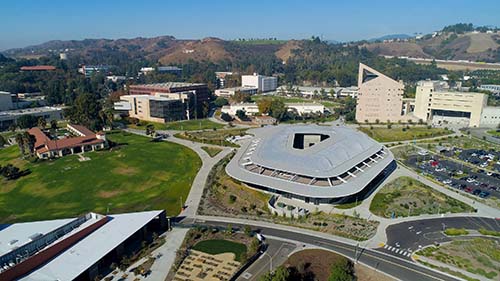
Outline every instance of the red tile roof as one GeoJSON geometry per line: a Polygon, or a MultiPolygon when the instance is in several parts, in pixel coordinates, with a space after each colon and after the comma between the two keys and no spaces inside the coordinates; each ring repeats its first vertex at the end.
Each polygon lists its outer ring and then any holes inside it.
{"type": "Polygon", "coordinates": [[[19,69],[21,70],[26,71],[40,71],[55,70],[56,68],[56,67],[48,65],[39,65],[35,66],[23,66],[19,69]]]}
{"type": "Polygon", "coordinates": [[[69,125],[71,126],[79,131],[86,136],[71,137],[67,137],[63,139],[51,140],[41,129],[36,127],[28,130],[28,133],[35,136],[36,140],[35,145],[35,150],[39,153],[43,153],[48,151],[65,149],[66,148],[71,148],[86,145],[90,145],[102,143],[105,141],[97,138],[96,134],[91,131],[85,127],[77,125],[69,125]]]}

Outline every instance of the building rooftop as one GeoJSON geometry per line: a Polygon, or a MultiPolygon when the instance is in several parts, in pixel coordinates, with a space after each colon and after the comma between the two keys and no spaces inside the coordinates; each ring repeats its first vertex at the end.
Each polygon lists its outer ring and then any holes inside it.
{"type": "Polygon", "coordinates": [[[20,69],[20,70],[25,71],[40,71],[55,70],[56,68],[56,67],[48,65],[39,65],[35,66],[22,66],[20,69]]]}
{"type": "Polygon", "coordinates": [[[243,144],[226,168],[227,174],[241,181],[269,187],[274,189],[317,198],[347,196],[359,192],[374,178],[393,161],[393,156],[386,148],[361,132],[345,127],[339,127],[308,125],[280,125],[249,130],[248,132],[254,135],[252,142],[243,144]],[[320,186],[313,184],[318,179],[323,179],[327,186],[320,186]],[[353,173],[360,173],[352,177],[353,173]],[[332,184],[330,180],[338,182],[332,184]]]}
{"type": "Polygon", "coordinates": [[[167,82],[163,83],[144,84],[130,85],[131,88],[139,88],[137,87],[144,88],[149,88],[153,89],[158,88],[168,89],[173,88],[178,88],[196,86],[206,86],[206,84],[202,83],[196,83],[176,82],[167,82]]]}
{"type": "Polygon", "coordinates": [[[109,221],[103,225],[50,261],[33,272],[19,280],[28,280],[32,281],[39,280],[73,280],[99,260],[118,246],[153,219],[162,213],[162,209],[157,211],[152,211],[112,215],[108,215],[109,221]]]}
{"type": "Polygon", "coordinates": [[[29,108],[23,109],[14,110],[2,111],[0,113],[0,117],[3,116],[12,116],[30,114],[47,112],[58,111],[62,111],[63,107],[44,106],[44,107],[29,108]]]}

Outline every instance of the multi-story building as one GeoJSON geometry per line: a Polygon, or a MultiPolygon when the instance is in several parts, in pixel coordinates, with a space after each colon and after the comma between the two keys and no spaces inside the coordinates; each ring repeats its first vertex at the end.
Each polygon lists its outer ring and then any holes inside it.
{"type": "Polygon", "coordinates": [[[481,127],[498,128],[498,127],[500,123],[500,107],[484,107],[482,111],[480,125],[481,127]]]}
{"type": "Polygon", "coordinates": [[[461,125],[469,127],[479,127],[481,123],[481,117],[483,110],[487,104],[487,95],[481,93],[469,92],[464,92],[454,91],[449,88],[446,82],[440,81],[419,81],[416,88],[415,107],[413,114],[417,118],[437,124],[448,124],[461,125]]]}
{"type": "Polygon", "coordinates": [[[234,87],[232,88],[227,88],[219,89],[215,90],[215,95],[219,97],[221,97],[228,98],[233,96],[238,92],[251,95],[256,94],[257,94],[258,90],[256,87],[234,87]]]}
{"type": "Polygon", "coordinates": [[[489,91],[495,94],[500,94],[500,85],[489,84],[486,84],[482,85],[477,89],[489,91]]]}
{"type": "Polygon", "coordinates": [[[11,125],[16,124],[17,120],[22,116],[26,115],[30,115],[36,118],[42,117],[48,122],[55,120],[62,120],[63,108],[61,107],[53,107],[45,106],[41,107],[22,109],[16,110],[4,111],[0,112],[0,130],[7,130],[11,125]]]}
{"type": "MultiPolygon", "coordinates": [[[[289,111],[293,111],[300,115],[315,113],[324,113],[325,109],[324,105],[317,103],[286,103],[285,105],[289,111]]],[[[259,109],[257,103],[236,103],[231,105],[223,106],[221,112],[231,115],[235,116],[237,111],[244,111],[248,115],[254,115],[259,113],[259,109]]]]}
{"type": "Polygon", "coordinates": [[[359,91],[358,87],[352,86],[350,87],[345,87],[341,88],[337,91],[336,92],[337,98],[341,98],[350,97],[356,99],[357,99],[359,92],[359,91]]]}
{"type": "Polygon", "coordinates": [[[359,67],[358,82],[358,87],[359,91],[358,95],[356,111],[356,121],[361,122],[385,122],[389,121],[391,122],[406,121],[411,117],[403,114],[403,92],[404,86],[402,82],[399,82],[381,73],[370,67],[360,63],[359,67]]]}
{"type": "Polygon", "coordinates": [[[93,75],[93,73],[104,73],[108,72],[109,68],[109,66],[105,65],[83,65],[79,70],[78,68],[78,72],[85,75],[85,77],[89,77],[93,75]]]}
{"type": "Polygon", "coordinates": [[[273,91],[277,89],[277,77],[259,75],[255,73],[252,75],[242,75],[242,87],[255,87],[261,92],[266,92],[273,91]]]}
{"type": "Polygon", "coordinates": [[[176,66],[158,66],[157,69],[158,72],[163,73],[167,73],[177,75],[181,75],[183,69],[176,66]]]}
{"type": "Polygon", "coordinates": [[[129,116],[135,118],[142,120],[163,123],[186,119],[187,116],[184,105],[180,99],[170,99],[163,97],[144,95],[125,95],[120,97],[120,102],[115,103],[115,110],[122,111],[127,111],[129,116]]]}
{"type": "Polygon", "coordinates": [[[217,87],[218,89],[223,88],[225,88],[226,84],[226,76],[230,76],[234,74],[233,72],[215,72],[216,78],[217,87]]]}
{"type": "Polygon", "coordinates": [[[206,84],[200,83],[169,82],[168,82],[166,83],[145,84],[139,85],[133,85],[129,86],[130,95],[148,95],[167,98],[173,100],[181,100],[185,107],[187,114],[185,119],[200,118],[205,117],[207,112],[204,109],[208,108],[208,104],[210,99],[209,90],[206,84]]]}
{"type": "Polygon", "coordinates": [[[13,108],[12,97],[10,92],[8,92],[0,91],[0,111],[2,111],[9,110],[13,108]]]}

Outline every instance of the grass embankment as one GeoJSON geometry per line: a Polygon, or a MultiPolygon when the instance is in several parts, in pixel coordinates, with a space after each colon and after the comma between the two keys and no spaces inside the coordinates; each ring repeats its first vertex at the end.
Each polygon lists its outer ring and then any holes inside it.
{"type": "Polygon", "coordinates": [[[446,229],[445,229],[444,233],[449,236],[455,236],[468,235],[469,233],[466,229],[460,228],[462,229],[456,228],[448,228],[446,229]]]}
{"type": "Polygon", "coordinates": [[[227,129],[225,130],[211,130],[195,132],[184,132],[175,134],[175,137],[202,143],[216,145],[234,147],[240,147],[234,143],[227,140],[229,138],[235,136],[241,136],[245,135],[247,129],[227,129]]]}
{"type": "Polygon", "coordinates": [[[428,186],[410,177],[399,177],[386,185],[376,194],[371,203],[370,208],[371,212],[379,216],[390,218],[394,214],[395,217],[399,217],[416,216],[424,214],[450,213],[458,213],[471,212],[475,209],[464,203],[435,190],[428,186]]]}
{"type": "Polygon", "coordinates": [[[449,130],[440,128],[432,128],[412,126],[410,127],[394,127],[390,128],[384,127],[368,127],[362,126],[358,129],[365,133],[372,138],[380,142],[394,142],[411,140],[416,139],[430,138],[452,134],[453,132],[449,130]]]}
{"type": "Polygon", "coordinates": [[[209,154],[210,157],[214,157],[222,151],[222,149],[215,147],[202,146],[201,149],[202,149],[209,154]]]}
{"type": "Polygon", "coordinates": [[[489,130],[491,131],[487,131],[487,133],[493,136],[498,137],[500,138],[500,130],[489,130]]]}
{"type": "Polygon", "coordinates": [[[444,244],[438,247],[433,246],[420,250],[416,254],[444,263],[451,266],[465,270],[468,272],[484,276],[489,279],[497,278],[500,271],[500,247],[498,247],[498,241],[492,239],[476,238],[475,239],[457,240],[444,244]]]}
{"type": "Polygon", "coordinates": [[[11,163],[20,168],[30,170],[31,174],[12,181],[0,179],[0,223],[72,217],[91,211],[105,213],[108,206],[112,213],[158,209],[166,209],[169,216],[180,212],[180,198],[186,199],[194,178],[201,165],[201,161],[195,152],[180,145],[168,142],[151,142],[149,138],[121,132],[107,133],[107,138],[120,145],[110,150],[97,151],[84,154],[92,160],[80,162],[77,155],[71,155],[58,159],[33,163],[20,159],[19,147],[13,146],[0,150],[0,165],[11,163]]]}
{"type": "Polygon", "coordinates": [[[214,255],[224,253],[235,253],[235,261],[241,261],[241,257],[246,256],[247,248],[244,244],[239,243],[231,241],[219,239],[215,239],[211,240],[207,240],[201,241],[194,245],[192,249],[214,255]]]}
{"type": "Polygon", "coordinates": [[[145,130],[148,124],[152,124],[156,130],[171,130],[188,131],[192,131],[212,129],[219,129],[224,127],[224,125],[210,121],[209,119],[199,119],[197,120],[189,120],[172,122],[164,123],[150,122],[142,121],[135,125],[130,123],[128,126],[129,128],[145,130]]]}

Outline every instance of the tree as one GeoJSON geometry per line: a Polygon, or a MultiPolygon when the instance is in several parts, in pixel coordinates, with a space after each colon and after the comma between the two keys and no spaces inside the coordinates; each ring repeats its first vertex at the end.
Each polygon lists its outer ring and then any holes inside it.
{"type": "Polygon", "coordinates": [[[260,281],[288,281],[289,277],[290,277],[290,273],[289,269],[283,266],[277,267],[274,273],[270,272],[269,272],[260,278],[260,281]]]}
{"type": "Polygon", "coordinates": [[[35,136],[32,135],[27,132],[26,132],[21,136],[23,137],[23,141],[25,146],[25,150],[27,150],[30,156],[32,156],[34,155],[34,151],[36,139],[35,136]]]}
{"type": "Polygon", "coordinates": [[[222,113],[220,117],[221,117],[221,119],[227,122],[229,122],[233,120],[233,119],[229,114],[224,112],[225,113],[222,113]]]}
{"type": "Polygon", "coordinates": [[[251,237],[252,233],[251,227],[247,225],[245,225],[243,229],[245,234],[250,237],[251,237]]]}
{"type": "Polygon", "coordinates": [[[34,116],[30,115],[22,115],[16,121],[18,126],[22,129],[32,128],[33,127],[37,125],[37,120],[34,116]]]}
{"type": "Polygon", "coordinates": [[[267,98],[263,98],[256,102],[260,113],[263,114],[269,114],[271,109],[271,105],[273,101],[273,99],[271,98],[265,97],[267,98]]]}
{"type": "Polygon", "coordinates": [[[51,130],[57,130],[58,126],[58,124],[56,120],[51,120],[50,122],[50,126],[51,130]]]}
{"type": "Polygon", "coordinates": [[[40,129],[44,129],[47,125],[46,119],[42,117],[39,117],[37,121],[37,124],[40,129]]]}
{"type": "Polygon", "coordinates": [[[153,136],[155,133],[155,129],[153,124],[147,124],[146,129],[146,133],[145,131],[146,135],[148,135],[153,136]]]}
{"type": "Polygon", "coordinates": [[[0,148],[4,146],[6,143],[6,142],[5,138],[1,135],[0,136],[0,148]]]}
{"type": "Polygon", "coordinates": [[[284,102],[280,100],[276,99],[272,101],[270,110],[269,115],[270,115],[278,120],[282,120],[284,117],[287,111],[287,108],[284,102]]]}
{"type": "Polygon", "coordinates": [[[241,120],[245,120],[246,119],[246,115],[245,111],[241,110],[237,110],[236,112],[236,116],[241,120]]]}
{"type": "Polygon", "coordinates": [[[221,107],[225,105],[228,105],[229,103],[227,99],[223,97],[217,97],[215,101],[214,100],[214,105],[218,107],[221,107]]]}
{"type": "Polygon", "coordinates": [[[15,135],[15,138],[16,142],[20,150],[21,154],[21,155],[25,155],[25,146],[23,134],[19,133],[15,135]]]}
{"type": "Polygon", "coordinates": [[[235,102],[238,103],[246,102],[250,102],[251,100],[251,96],[248,94],[243,93],[240,91],[236,91],[234,95],[233,95],[231,99],[235,102]]]}
{"type": "Polygon", "coordinates": [[[94,130],[101,130],[103,123],[101,117],[100,119],[101,104],[97,101],[97,97],[89,93],[84,93],[77,96],[73,105],[66,110],[65,115],[71,122],[82,125],[94,130]]]}
{"type": "Polygon", "coordinates": [[[333,264],[330,271],[330,275],[328,279],[328,281],[350,281],[354,280],[355,275],[354,274],[354,267],[353,263],[349,260],[345,258],[343,258],[333,264]]]}

